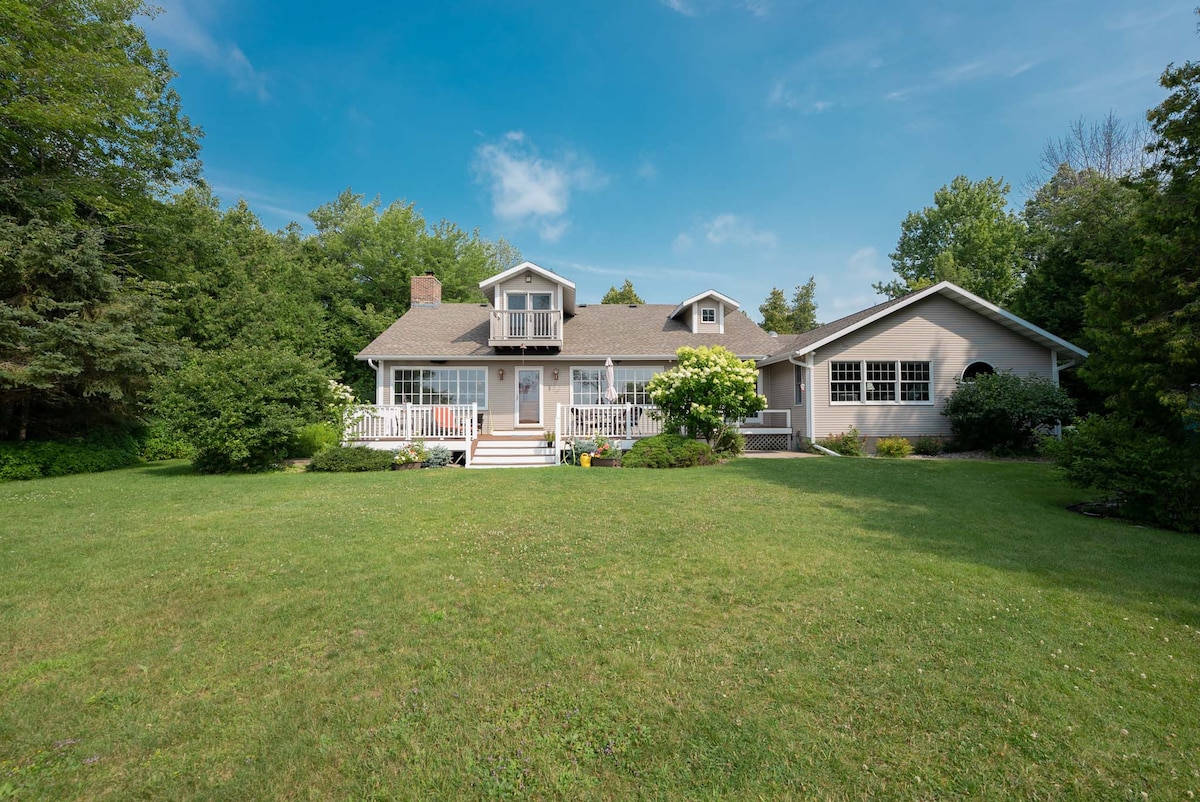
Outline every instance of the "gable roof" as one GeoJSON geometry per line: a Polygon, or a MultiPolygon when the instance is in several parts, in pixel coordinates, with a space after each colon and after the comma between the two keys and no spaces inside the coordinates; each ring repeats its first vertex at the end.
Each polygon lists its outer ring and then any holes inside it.
{"type": "MultiPolygon", "coordinates": [[[[745,359],[760,359],[778,350],[778,338],[770,336],[745,314],[731,314],[725,317],[725,334],[693,334],[689,326],[671,317],[673,306],[657,304],[625,305],[579,305],[574,316],[563,321],[563,347],[558,354],[537,356],[539,360],[557,361],[573,357],[674,359],[675,351],[682,346],[722,345],[745,359]]],[[[444,304],[435,308],[413,307],[357,355],[359,359],[427,359],[510,360],[518,357],[499,355],[488,345],[490,307],[485,304],[444,304]]]]}
{"type": "Polygon", "coordinates": [[[515,276],[525,273],[532,273],[562,286],[564,311],[568,314],[574,314],[576,302],[576,286],[573,282],[534,263],[527,261],[487,278],[480,282],[478,286],[487,296],[487,290],[494,286],[515,276]]]}
{"type": "Polygon", "coordinates": [[[778,337],[780,349],[760,364],[770,364],[784,360],[794,354],[806,354],[886,317],[891,314],[936,294],[952,300],[1049,349],[1067,351],[1081,358],[1089,356],[1087,351],[1035,325],[948,281],[943,282],[873,306],[801,334],[778,337]]]}
{"type": "Polygon", "coordinates": [[[713,289],[709,289],[682,302],[671,312],[670,317],[675,318],[694,303],[706,298],[713,298],[723,303],[729,311],[733,311],[739,308],[740,304],[735,300],[713,289]]]}

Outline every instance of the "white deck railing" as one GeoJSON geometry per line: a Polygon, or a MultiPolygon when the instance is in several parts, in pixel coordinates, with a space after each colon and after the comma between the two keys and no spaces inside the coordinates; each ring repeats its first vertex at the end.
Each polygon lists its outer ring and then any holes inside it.
{"type": "MultiPolygon", "coordinates": [[[[561,445],[575,438],[589,438],[599,435],[608,439],[629,440],[652,436],[662,433],[664,425],[652,413],[655,406],[626,404],[576,405],[556,404],[555,427],[556,439],[561,445]]],[[[736,426],[744,434],[791,433],[791,409],[768,409],[762,411],[752,419],[737,422],[736,426]]]]}
{"type": "Polygon", "coordinates": [[[559,442],[576,438],[601,436],[611,439],[634,439],[656,435],[662,432],[662,422],[650,414],[654,406],[626,404],[576,405],[557,404],[555,431],[559,442]]]}
{"type": "Polygon", "coordinates": [[[394,439],[409,441],[419,439],[460,440],[471,442],[478,437],[477,404],[465,405],[405,405],[374,405],[363,408],[363,414],[346,429],[345,440],[352,441],[394,439]]]}
{"type": "Polygon", "coordinates": [[[562,320],[562,310],[493,310],[491,320],[490,341],[512,340],[521,341],[540,340],[556,342],[562,342],[561,324],[562,320]]]}

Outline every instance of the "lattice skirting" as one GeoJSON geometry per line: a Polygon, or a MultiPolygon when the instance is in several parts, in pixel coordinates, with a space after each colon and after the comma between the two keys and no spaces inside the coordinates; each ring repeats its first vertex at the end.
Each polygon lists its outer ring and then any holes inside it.
{"type": "Polygon", "coordinates": [[[778,434],[745,434],[746,451],[785,451],[790,449],[790,435],[785,433],[778,434]]]}

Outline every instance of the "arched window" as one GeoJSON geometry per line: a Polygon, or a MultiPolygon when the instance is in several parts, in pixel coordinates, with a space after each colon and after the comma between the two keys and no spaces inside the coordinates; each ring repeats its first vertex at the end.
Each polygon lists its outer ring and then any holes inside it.
{"type": "Polygon", "coordinates": [[[983,361],[977,361],[968,365],[963,371],[962,376],[962,381],[969,381],[977,376],[987,374],[994,374],[995,370],[991,364],[983,361]]]}

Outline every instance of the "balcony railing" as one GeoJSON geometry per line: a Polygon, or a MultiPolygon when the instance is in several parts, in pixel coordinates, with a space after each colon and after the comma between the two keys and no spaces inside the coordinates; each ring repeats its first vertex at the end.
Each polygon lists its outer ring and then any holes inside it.
{"type": "Polygon", "coordinates": [[[541,345],[562,345],[562,310],[492,310],[489,345],[493,346],[513,346],[522,344],[541,345]]]}

